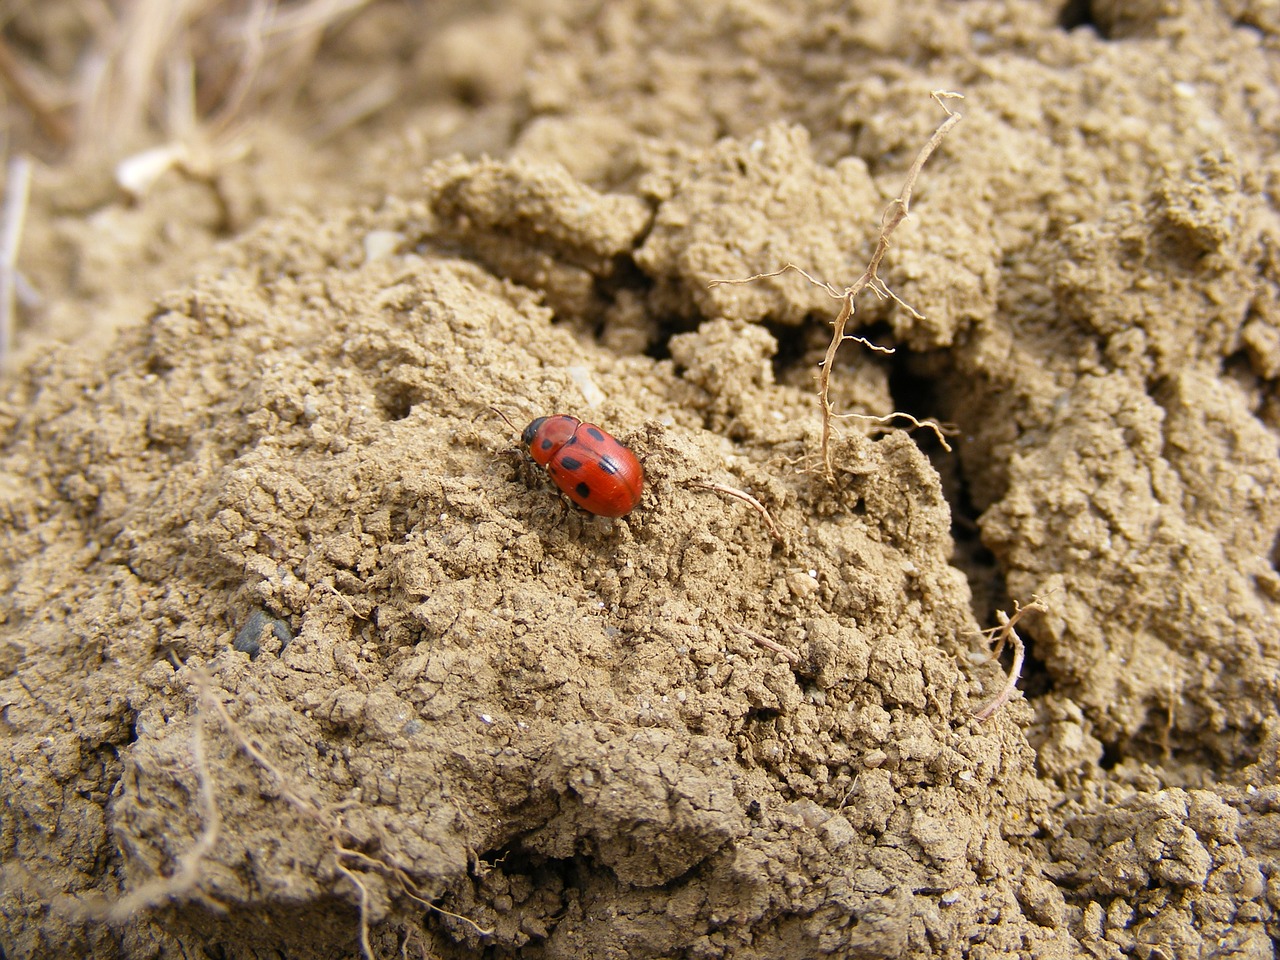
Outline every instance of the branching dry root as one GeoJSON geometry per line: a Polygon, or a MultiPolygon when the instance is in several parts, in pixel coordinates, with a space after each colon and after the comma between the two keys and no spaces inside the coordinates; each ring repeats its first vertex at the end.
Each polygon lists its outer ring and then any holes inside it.
{"type": "Polygon", "coordinates": [[[179,858],[178,869],[170,876],[156,876],[114,903],[106,910],[105,919],[112,923],[120,923],[138,913],[195,892],[199,882],[201,865],[218,840],[221,824],[212,778],[207,764],[203,725],[207,708],[212,703],[206,678],[200,674],[197,679],[198,705],[193,721],[192,746],[193,767],[197,776],[199,804],[203,828],[195,844],[179,858]]]}
{"type": "Polygon", "coordinates": [[[832,416],[836,420],[857,420],[888,427],[894,420],[905,420],[911,424],[914,429],[927,429],[933,433],[944,450],[949,453],[953,451],[946,437],[957,434],[959,430],[954,424],[938,422],[932,419],[920,420],[908,413],[896,411],[884,416],[851,413],[832,416]]]}
{"type": "Polygon", "coordinates": [[[221,825],[215,786],[206,758],[205,719],[215,713],[237,747],[273,780],[277,796],[323,829],[335,856],[335,869],[353,885],[359,897],[359,939],[362,956],[375,960],[369,936],[369,889],[361,874],[369,870],[391,879],[404,895],[438,913],[470,925],[482,938],[493,933],[468,918],[440,907],[421,896],[412,878],[397,866],[345,846],[340,838],[344,832],[341,813],[353,804],[352,800],[324,805],[304,787],[295,787],[281,770],[248,736],[210,689],[208,677],[196,670],[198,705],[193,721],[192,754],[197,783],[202,830],[194,845],[179,858],[177,870],[172,875],[155,877],[113,903],[102,900],[65,904],[62,897],[52,897],[69,917],[82,921],[104,920],[117,924],[170,901],[198,895],[201,867],[220,837],[221,825]]]}
{"type": "Polygon", "coordinates": [[[412,879],[402,870],[394,865],[347,847],[341,842],[342,824],[341,813],[351,802],[323,805],[304,790],[295,790],[282,771],[253,744],[219,701],[212,699],[211,703],[237,746],[276,781],[280,797],[324,829],[335,853],[335,869],[351,882],[360,896],[360,942],[362,955],[370,960],[375,960],[369,939],[369,890],[355,866],[375,872],[392,879],[405,895],[438,913],[468,923],[482,938],[494,932],[480,926],[468,918],[443,909],[422,897],[412,879]]]}
{"type": "MultiPolygon", "coordinates": [[[[156,876],[113,902],[103,897],[81,898],[50,890],[45,894],[58,912],[72,921],[120,924],[140,913],[179,899],[197,894],[202,864],[217,842],[221,831],[221,820],[217,804],[214,784],[207,762],[203,727],[207,709],[213,702],[209,695],[207,679],[202,675],[197,675],[198,704],[193,720],[192,747],[192,767],[196,775],[198,801],[202,827],[194,845],[178,858],[177,868],[172,874],[156,876]]],[[[31,874],[37,885],[43,887],[42,880],[31,874]]]]}
{"type": "MultiPolygon", "coordinates": [[[[881,231],[871,258],[863,274],[843,290],[816,278],[797,265],[789,263],[774,271],[740,279],[712,281],[711,285],[748,283],[780,275],[790,270],[798,273],[811,283],[826,290],[831,297],[841,302],[837,318],[832,322],[833,332],[819,373],[819,397],[822,414],[822,434],[821,447],[824,472],[829,482],[834,479],[830,446],[834,422],[837,418],[829,398],[830,374],[838,348],[846,339],[856,339],[878,352],[886,352],[887,348],[875,347],[863,339],[846,335],[845,328],[854,311],[855,299],[867,288],[882,299],[892,300],[918,319],[923,319],[921,314],[894,294],[878,276],[879,267],[889,247],[890,239],[899,225],[908,215],[915,184],[924,165],[948,133],[961,120],[962,115],[949,109],[946,100],[962,98],[960,94],[947,91],[935,91],[932,95],[948,115],[920,150],[908,171],[901,191],[886,210],[882,218],[881,231]]],[[[949,449],[939,426],[916,421],[917,426],[932,426],[945,448],[949,449]]]]}
{"type": "Polygon", "coordinates": [[[1025,656],[1025,646],[1015,629],[1016,624],[1030,611],[1046,612],[1049,606],[1039,597],[1034,597],[1025,607],[1015,601],[1015,612],[1011,617],[1003,611],[996,612],[1001,625],[982,632],[990,642],[995,642],[995,648],[987,659],[999,658],[1007,642],[1013,645],[1014,659],[1004,684],[996,697],[972,715],[981,722],[987,720],[1013,697],[1025,656]]]}

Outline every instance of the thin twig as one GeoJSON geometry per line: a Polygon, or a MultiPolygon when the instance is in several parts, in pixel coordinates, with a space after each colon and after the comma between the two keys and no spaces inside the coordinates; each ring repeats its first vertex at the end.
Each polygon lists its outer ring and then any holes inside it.
{"type": "Polygon", "coordinates": [[[762,273],[743,278],[725,279],[715,279],[708,282],[708,288],[723,285],[739,285],[777,277],[789,271],[798,273],[811,284],[825,289],[829,296],[835,299],[844,299],[845,293],[828,282],[820,280],[795,263],[789,262],[777,269],[766,273],[762,273]]]}
{"type": "Polygon", "coordinates": [[[888,347],[874,343],[865,337],[857,335],[845,335],[843,340],[857,342],[870,351],[884,355],[892,355],[896,353],[896,348],[888,347]]]}
{"type": "Polygon", "coordinates": [[[735,623],[730,623],[729,626],[761,647],[782,655],[788,659],[794,664],[798,664],[801,658],[797,653],[745,627],[735,623]]]}
{"type": "MultiPolygon", "coordinates": [[[[948,115],[920,150],[908,171],[902,189],[887,211],[875,249],[864,273],[844,290],[841,309],[833,325],[833,334],[819,373],[820,405],[823,417],[821,449],[824,467],[828,480],[834,479],[830,453],[830,443],[834,412],[829,397],[830,376],[836,354],[845,336],[845,326],[853,313],[855,298],[869,285],[882,295],[890,293],[878,276],[878,269],[889,247],[890,240],[895,230],[908,215],[916,181],[924,165],[948,133],[961,119],[962,115],[949,109],[945,100],[959,95],[937,91],[933,96],[948,115]]],[[[903,303],[894,295],[895,302],[903,303]]]]}

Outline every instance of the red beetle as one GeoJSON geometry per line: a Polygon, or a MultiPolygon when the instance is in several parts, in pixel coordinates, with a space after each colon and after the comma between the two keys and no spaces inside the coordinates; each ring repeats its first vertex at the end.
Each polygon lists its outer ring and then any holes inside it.
{"type": "Polygon", "coordinates": [[[598,426],[564,414],[534,419],[523,431],[522,439],[534,460],[545,468],[556,486],[580,507],[599,516],[615,518],[627,515],[639,505],[643,494],[644,474],[642,466],[634,453],[598,426]]]}

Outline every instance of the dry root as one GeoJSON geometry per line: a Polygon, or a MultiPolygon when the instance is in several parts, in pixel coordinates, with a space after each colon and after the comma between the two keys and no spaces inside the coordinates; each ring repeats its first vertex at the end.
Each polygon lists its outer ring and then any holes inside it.
{"type": "MultiPolygon", "coordinates": [[[[204,724],[209,708],[215,703],[209,695],[207,677],[197,674],[197,707],[192,720],[192,765],[197,781],[197,796],[202,828],[194,844],[178,858],[177,869],[170,875],[155,876],[117,900],[111,901],[99,896],[86,898],[68,896],[58,891],[48,890],[45,894],[58,912],[72,920],[82,922],[105,921],[112,924],[122,923],[139,913],[179,899],[197,895],[202,864],[218,841],[221,825],[214,784],[206,759],[204,724]]],[[[37,885],[43,887],[39,878],[31,874],[37,885]]]]}
{"type": "MultiPolygon", "coordinates": [[[[960,120],[962,115],[951,110],[945,101],[962,97],[959,93],[935,91],[932,95],[947,115],[918,153],[907,173],[904,184],[899,194],[885,211],[875,249],[863,274],[847,287],[840,289],[828,282],[817,279],[795,264],[789,263],[775,271],[741,279],[712,281],[712,286],[724,283],[748,283],[782,274],[790,270],[798,273],[811,283],[826,290],[832,298],[840,301],[840,309],[833,323],[832,338],[820,366],[819,383],[819,397],[822,416],[822,432],[821,449],[824,472],[829,482],[834,479],[830,446],[834,422],[837,418],[829,398],[830,374],[837,351],[844,340],[855,339],[878,352],[891,352],[886,348],[876,347],[863,339],[846,335],[845,329],[854,312],[855,299],[867,288],[882,299],[893,300],[917,319],[923,319],[921,314],[894,294],[878,276],[879,267],[889,247],[890,239],[899,225],[908,215],[915,184],[924,165],[948,133],[960,120]]],[[[947,446],[940,427],[933,425],[941,441],[947,446]]]]}
{"type": "Polygon", "coordinates": [[[930,418],[922,421],[908,413],[896,411],[884,416],[861,414],[849,414],[833,415],[833,420],[858,420],[888,427],[894,420],[904,420],[910,423],[913,429],[926,429],[934,434],[942,448],[949,453],[953,450],[946,437],[959,433],[958,427],[949,423],[941,423],[930,418]]]}
{"type": "Polygon", "coordinates": [[[214,699],[212,704],[229,734],[240,749],[274,779],[281,798],[325,830],[335,856],[335,869],[355,886],[360,899],[360,923],[359,936],[362,955],[369,960],[375,960],[369,938],[369,890],[361,876],[362,870],[378,873],[392,880],[405,895],[438,913],[467,923],[482,937],[494,932],[480,926],[468,918],[443,909],[421,896],[411,877],[399,867],[345,846],[340,838],[343,831],[341,813],[352,803],[322,804],[305,789],[295,789],[280,769],[259,749],[251,742],[221,703],[214,699]]]}
{"type": "Polygon", "coordinates": [[[691,484],[696,487],[721,493],[740,500],[748,504],[762,516],[772,538],[779,543],[784,543],[783,536],[766,507],[756,498],[742,490],[713,482],[705,481],[695,481],[691,484]]]}
{"type": "Polygon", "coordinates": [[[1047,612],[1048,606],[1040,597],[1033,597],[1031,602],[1024,607],[1015,600],[1015,612],[1011,617],[1001,610],[996,613],[1001,625],[983,632],[989,641],[996,644],[988,659],[999,658],[1007,642],[1014,648],[1014,659],[1005,682],[997,696],[985,706],[972,715],[980,721],[985,721],[995,714],[1003,705],[1010,701],[1015,691],[1025,656],[1025,646],[1014,627],[1029,611],[1047,612]]]}
{"type": "Polygon", "coordinates": [[[139,913],[175,900],[198,895],[201,866],[219,839],[221,824],[214,782],[206,759],[204,723],[208,716],[216,715],[236,746],[274,782],[275,795],[324,830],[335,856],[335,869],[353,885],[359,897],[359,939],[361,954],[368,960],[375,960],[369,936],[369,889],[362,875],[372,871],[390,879],[404,895],[440,914],[468,924],[482,937],[493,933],[468,918],[444,909],[421,896],[411,877],[397,866],[343,845],[342,811],[353,805],[352,801],[324,805],[304,786],[296,787],[259,747],[255,745],[218,698],[211,693],[207,676],[196,670],[198,705],[193,721],[192,758],[198,786],[199,809],[203,827],[194,845],[179,858],[177,870],[170,876],[156,876],[113,903],[102,900],[64,904],[61,897],[51,896],[69,917],[82,921],[106,920],[111,923],[123,923],[139,913]]]}
{"type": "Polygon", "coordinates": [[[209,693],[207,679],[202,674],[197,677],[198,705],[193,721],[192,748],[193,767],[197,775],[199,804],[203,828],[195,844],[180,857],[177,871],[172,875],[155,877],[112,904],[106,912],[108,922],[119,923],[140,912],[194,892],[198,885],[202,862],[217,842],[221,823],[212,780],[205,755],[204,715],[212,701],[209,693]]]}

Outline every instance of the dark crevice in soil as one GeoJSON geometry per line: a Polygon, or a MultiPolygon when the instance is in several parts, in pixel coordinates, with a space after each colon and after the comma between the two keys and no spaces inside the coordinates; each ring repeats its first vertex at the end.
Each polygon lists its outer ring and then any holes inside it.
{"type": "Polygon", "coordinates": [[[787,382],[793,378],[796,367],[803,366],[811,376],[817,373],[816,368],[811,367],[811,359],[813,351],[813,325],[809,323],[798,326],[767,322],[763,325],[776,340],[778,347],[772,359],[772,363],[775,380],[780,383],[787,382]]]}
{"type": "Polygon", "coordinates": [[[1058,17],[1058,25],[1068,31],[1083,27],[1093,28],[1099,35],[1105,39],[1105,35],[1097,23],[1090,0],[1069,0],[1060,9],[1058,17]]]}
{"type": "Polygon", "coordinates": [[[1025,650],[1024,662],[1022,667],[1019,688],[1029,701],[1051,693],[1055,687],[1055,679],[1045,663],[1035,655],[1035,642],[1024,625],[1020,624],[1018,628],[1019,636],[1023,639],[1025,650]]]}
{"type": "Polygon", "coordinates": [[[386,420],[391,421],[397,421],[402,420],[409,416],[414,405],[422,401],[423,397],[405,384],[391,383],[377,390],[377,400],[386,420]]]}
{"type": "MultiPolygon", "coordinates": [[[[994,556],[982,542],[979,524],[980,512],[972,500],[970,484],[955,450],[947,452],[931,430],[916,430],[912,437],[937,469],[951,514],[951,531],[955,547],[951,563],[965,573],[971,587],[971,609],[979,623],[990,625],[995,623],[996,608],[1007,608],[1003,575],[994,556]]],[[[950,411],[940,408],[941,401],[937,388],[937,363],[925,365],[921,356],[898,346],[898,351],[891,359],[889,383],[895,409],[923,420],[931,418],[944,422],[950,422],[950,411]],[[928,365],[928,374],[920,373],[928,365]]]]}
{"type": "Polygon", "coordinates": [[[1124,758],[1116,744],[1104,742],[1102,756],[1099,762],[1101,769],[1105,771],[1111,771],[1124,758]]]}
{"type": "MultiPolygon", "coordinates": [[[[917,372],[920,366],[914,354],[904,346],[898,345],[890,360],[889,386],[896,411],[907,413],[922,421],[931,418],[943,422],[948,421],[945,412],[938,409],[939,402],[937,392],[934,387],[935,377],[922,376],[917,372]]],[[[914,433],[914,438],[923,452],[936,462],[939,453],[946,453],[936,435],[931,430],[921,430],[914,433]]],[[[874,329],[865,334],[873,342],[880,342],[874,329]]]]}

